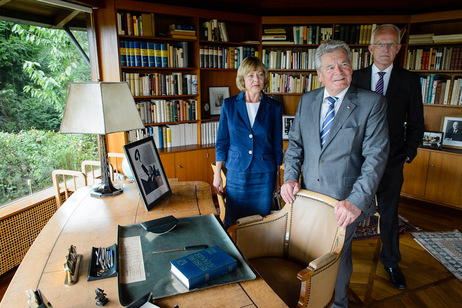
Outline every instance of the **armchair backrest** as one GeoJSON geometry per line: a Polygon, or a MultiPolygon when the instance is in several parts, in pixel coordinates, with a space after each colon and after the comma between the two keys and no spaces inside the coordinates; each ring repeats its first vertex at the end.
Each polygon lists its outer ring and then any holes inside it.
{"type": "Polygon", "coordinates": [[[307,262],[315,259],[329,252],[340,252],[343,245],[344,234],[344,230],[338,227],[334,211],[334,207],[339,201],[321,194],[305,190],[300,190],[297,194],[296,198],[292,205],[285,205],[292,207],[292,217],[290,226],[289,239],[288,255],[290,259],[299,261],[303,264],[307,262]]]}

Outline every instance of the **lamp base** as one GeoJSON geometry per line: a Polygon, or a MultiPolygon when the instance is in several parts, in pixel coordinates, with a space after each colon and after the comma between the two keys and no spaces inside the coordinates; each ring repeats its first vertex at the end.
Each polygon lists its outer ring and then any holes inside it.
{"type": "Polygon", "coordinates": [[[105,185],[101,184],[101,185],[95,188],[93,188],[90,194],[94,197],[98,197],[100,198],[114,196],[123,193],[123,189],[113,186],[110,182],[109,185],[105,185]]]}

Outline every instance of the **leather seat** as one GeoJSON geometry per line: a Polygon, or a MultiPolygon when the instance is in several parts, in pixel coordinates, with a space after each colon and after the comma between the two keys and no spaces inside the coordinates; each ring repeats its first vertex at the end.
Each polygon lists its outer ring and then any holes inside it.
{"type": "Polygon", "coordinates": [[[279,211],[264,217],[256,215],[239,219],[236,224],[230,227],[228,231],[236,244],[253,267],[289,307],[324,307],[332,303],[341,250],[344,242],[345,230],[338,227],[334,212],[334,207],[339,201],[327,196],[306,190],[300,190],[292,204],[287,204],[279,211]]]}

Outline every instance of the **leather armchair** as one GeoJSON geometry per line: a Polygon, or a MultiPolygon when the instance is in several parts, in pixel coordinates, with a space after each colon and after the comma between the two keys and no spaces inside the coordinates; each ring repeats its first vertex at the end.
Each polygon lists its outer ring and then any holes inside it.
{"type": "Polygon", "coordinates": [[[344,243],[345,231],[338,227],[334,212],[334,207],[339,201],[324,195],[306,190],[300,190],[292,204],[287,204],[279,211],[264,217],[256,215],[239,219],[235,225],[229,227],[228,231],[238,247],[254,268],[260,275],[284,301],[290,307],[325,307],[332,303],[335,283],[339,265],[340,254],[344,243]]]}

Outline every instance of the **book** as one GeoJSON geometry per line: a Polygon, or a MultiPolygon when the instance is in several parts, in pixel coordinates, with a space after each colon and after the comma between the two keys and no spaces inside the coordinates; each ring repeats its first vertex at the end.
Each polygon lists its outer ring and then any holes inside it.
{"type": "Polygon", "coordinates": [[[201,284],[230,272],[237,268],[237,260],[232,257],[217,246],[213,246],[177,259],[170,262],[171,264],[171,272],[186,288],[191,289],[196,287],[201,284]]]}
{"type": "Polygon", "coordinates": [[[174,30],[187,30],[196,32],[195,31],[195,27],[190,25],[176,24],[170,24],[169,26],[169,30],[173,31],[174,30]]]}

